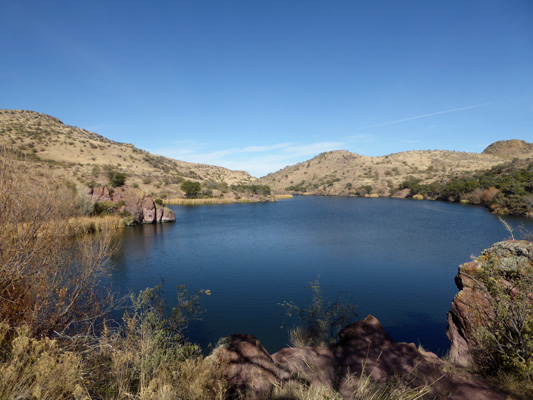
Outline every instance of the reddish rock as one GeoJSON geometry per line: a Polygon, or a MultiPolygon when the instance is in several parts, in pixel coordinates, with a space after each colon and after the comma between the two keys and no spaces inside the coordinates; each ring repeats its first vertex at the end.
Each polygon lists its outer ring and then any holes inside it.
{"type": "Polygon", "coordinates": [[[111,201],[111,196],[109,192],[109,189],[105,186],[103,187],[95,187],[92,191],[91,196],[91,200],[94,202],[99,201],[97,202],[111,201]]]}
{"type": "Polygon", "coordinates": [[[297,348],[285,348],[270,356],[258,339],[250,335],[233,335],[225,338],[213,353],[226,369],[226,379],[237,396],[245,395],[249,398],[269,398],[274,388],[282,386],[288,382],[337,391],[344,398],[351,399],[362,374],[369,376],[374,380],[384,382],[398,377],[419,387],[429,386],[429,393],[423,398],[442,398],[458,400],[506,400],[507,396],[495,390],[483,379],[451,367],[446,361],[440,359],[433,353],[419,352],[414,344],[396,343],[386,333],[376,318],[369,316],[364,320],[348,325],[339,335],[339,343],[330,348],[311,347],[297,348]]]}
{"type": "Polygon", "coordinates": [[[161,222],[165,223],[166,222],[175,222],[176,219],[175,214],[173,211],[166,207],[164,207],[163,210],[163,214],[161,220],[161,222]]]}
{"type": "Polygon", "coordinates": [[[276,381],[280,373],[278,366],[273,360],[257,338],[251,335],[245,334],[231,335],[222,340],[216,350],[216,356],[219,361],[226,365],[226,377],[231,384],[231,389],[236,394],[263,395],[269,393],[272,389],[272,382],[276,381]]]}
{"type": "Polygon", "coordinates": [[[448,322],[447,335],[451,342],[450,353],[451,360],[460,365],[469,365],[473,360],[472,355],[473,337],[474,333],[487,319],[491,319],[494,315],[486,289],[478,279],[478,273],[486,267],[497,268],[502,274],[498,277],[505,286],[505,271],[513,271],[520,270],[526,265],[533,263],[533,242],[512,240],[497,243],[482,252],[481,256],[470,262],[461,265],[456,279],[456,283],[460,291],[455,297],[452,303],[451,310],[448,314],[448,322]]]}
{"type": "Polygon", "coordinates": [[[122,205],[118,211],[130,215],[133,223],[144,223],[171,222],[175,222],[175,213],[171,210],[163,206],[156,205],[150,196],[139,190],[124,186],[114,189],[112,196],[107,187],[95,187],[90,194],[91,201],[96,202],[110,202],[122,205]]]}
{"type": "Polygon", "coordinates": [[[154,201],[149,197],[144,197],[141,204],[143,216],[143,218],[142,222],[145,223],[153,223],[157,222],[156,215],[156,209],[154,201]]]}

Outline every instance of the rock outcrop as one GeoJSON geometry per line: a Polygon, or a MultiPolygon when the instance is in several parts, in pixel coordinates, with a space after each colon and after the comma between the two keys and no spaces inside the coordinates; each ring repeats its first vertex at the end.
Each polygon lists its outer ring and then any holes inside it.
{"type": "Polygon", "coordinates": [[[112,203],[116,208],[117,212],[127,216],[130,223],[148,223],[175,222],[175,214],[173,211],[161,204],[157,204],[153,199],[142,191],[124,186],[116,188],[111,192],[107,186],[93,188],[89,194],[90,200],[94,203],[112,203]]]}
{"type": "Polygon", "coordinates": [[[517,272],[522,274],[533,265],[533,242],[510,240],[496,243],[482,252],[480,256],[474,260],[460,266],[456,279],[456,283],[460,291],[453,300],[451,310],[448,314],[448,324],[447,335],[451,342],[450,353],[451,360],[460,365],[469,365],[473,360],[472,352],[474,343],[474,334],[487,320],[491,320],[494,316],[493,302],[485,286],[481,281],[480,274],[485,273],[490,269],[493,279],[497,280],[502,287],[515,288],[515,284],[511,282],[510,277],[515,277],[517,272]]]}
{"type": "Polygon", "coordinates": [[[420,350],[412,343],[395,343],[385,331],[377,319],[372,316],[347,326],[339,334],[338,341],[329,347],[284,348],[271,356],[258,339],[250,335],[231,335],[222,340],[211,356],[224,366],[226,378],[236,396],[244,395],[248,398],[286,398],[280,388],[294,387],[311,388],[317,391],[333,393],[335,398],[354,398],[354,392],[360,390],[366,376],[376,383],[386,383],[399,379],[408,386],[427,389],[427,393],[422,398],[436,398],[462,400],[495,400],[514,399],[508,394],[494,388],[493,384],[481,376],[471,373],[469,368],[476,355],[474,348],[476,330],[495,318],[495,300],[491,295],[493,288],[489,282],[495,282],[507,294],[500,294],[496,301],[508,301],[513,304],[518,301],[533,302],[533,241],[508,240],[494,244],[474,260],[460,266],[456,282],[460,291],[454,299],[449,313],[447,334],[451,342],[449,357],[441,359],[432,353],[420,350]]]}
{"type": "Polygon", "coordinates": [[[344,398],[352,398],[362,376],[371,376],[372,380],[383,382],[399,378],[413,385],[428,388],[427,398],[443,398],[459,400],[506,399],[505,395],[491,388],[487,381],[466,372],[450,372],[449,364],[432,353],[419,351],[414,344],[396,343],[386,333],[376,318],[369,316],[364,320],[348,325],[339,335],[339,343],[329,348],[314,347],[294,348],[285,348],[272,355],[267,352],[258,339],[250,335],[234,335],[224,338],[212,354],[226,369],[226,377],[236,396],[244,394],[249,398],[269,398],[276,389],[288,384],[315,388],[319,390],[333,390],[344,398]]]}

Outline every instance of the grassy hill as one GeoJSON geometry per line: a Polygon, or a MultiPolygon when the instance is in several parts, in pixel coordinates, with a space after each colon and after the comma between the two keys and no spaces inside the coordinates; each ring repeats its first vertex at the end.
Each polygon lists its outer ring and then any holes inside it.
{"type": "Polygon", "coordinates": [[[488,154],[469,153],[449,151],[411,151],[392,154],[380,157],[363,156],[345,151],[331,151],[319,155],[310,160],[291,166],[261,178],[260,182],[265,185],[269,185],[275,192],[300,192],[309,194],[332,195],[355,195],[376,194],[384,196],[388,195],[402,182],[412,177],[418,179],[423,183],[445,180],[460,174],[468,174],[480,170],[485,170],[507,161],[502,158],[488,154]]]}
{"type": "Polygon", "coordinates": [[[20,110],[0,110],[0,145],[24,154],[35,162],[35,169],[42,165],[53,166],[56,175],[71,181],[81,187],[88,184],[102,184],[107,182],[109,170],[127,174],[126,185],[139,187],[146,192],[164,198],[181,197],[185,194],[180,188],[182,181],[189,180],[201,183],[202,188],[217,196],[224,195],[230,185],[248,185],[257,180],[245,171],[235,171],[211,165],[188,163],[153,154],[137,148],[131,144],[116,142],[95,133],[76,127],[66,125],[57,118],[37,112],[20,110]]]}

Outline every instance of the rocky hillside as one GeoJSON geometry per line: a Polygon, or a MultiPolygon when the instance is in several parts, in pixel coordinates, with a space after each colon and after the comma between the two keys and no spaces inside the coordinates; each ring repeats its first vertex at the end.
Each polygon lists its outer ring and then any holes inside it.
{"type": "Polygon", "coordinates": [[[509,159],[516,159],[514,158],[522,159],[533,158],[533,143],[528,143],[523,140],[516,140],[512,140],[498,141],[488,146],[483,152],[483,154],[487,154],[502,158],[509,159]]]}
{"type": "Polygon", "coordinates": [[[106,183],[109,170],[126,174],[128,186],[138,187],[147,192],[163,197],[178,197],[183,195],[179,185],[185,180],[196,181],[210,186],[244,185],[252,183],[255,179],[245,171],[234,171],[224,168],[210,165],[189,163],[168,158],[149,153],[130,144],[115,142],[95,133],[76,127],[66,125],[57,118],[37,112],[20,110],[0,110],[0,145],[27,155],[36,162],[36,168],[41,164],[54,165],[56,174],[81,186],[92,182],[92,186],[106,183]]]}
{"type": "Polygon", "coordinates": [[[333,151],[320,154],[312,159],[283,169],[259,179],[261,183],[270,186],[275,192],[296,192],[321,195],[365,195],[373,194],[383,196],[391,195],[391,189],[397,188],[400,183],[411,177],[418,179],[422,183],[445,180],[453,176],[470,173],[479,170],[485,170],[507,161],[496,155],[447,151],[412,151],[397,153],[380,157],[363,156],[345,151],[333,151]]]}

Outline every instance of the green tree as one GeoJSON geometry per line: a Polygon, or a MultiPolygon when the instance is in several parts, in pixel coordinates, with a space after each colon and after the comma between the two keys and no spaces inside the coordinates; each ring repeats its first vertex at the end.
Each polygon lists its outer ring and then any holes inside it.
{"type": "Polygon", "coordinates": [[[196,182],[188,181],[189,180],[185,181],[181,184],[181,188],[185,193],[187,197],[191,198],[196,197],[201,190],[201,186],[200,183],[196,182]]]}

